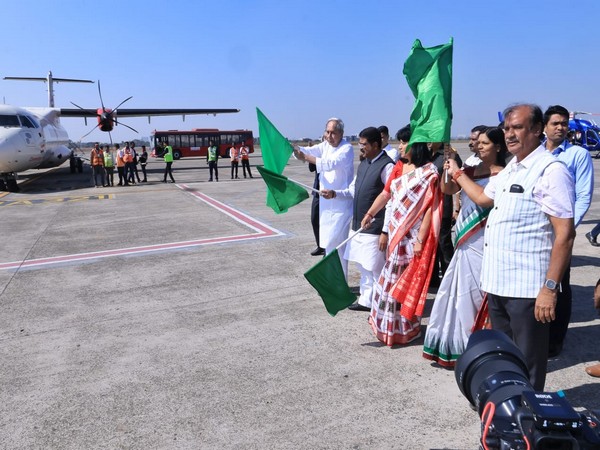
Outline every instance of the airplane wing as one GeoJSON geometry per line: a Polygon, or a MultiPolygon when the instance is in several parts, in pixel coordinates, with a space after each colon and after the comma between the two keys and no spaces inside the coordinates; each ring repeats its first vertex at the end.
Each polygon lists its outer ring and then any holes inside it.
{"type": "MultiPolygon", "coordinates": [[[[165,109],[131,109],[123,108],[117,110],[117,115],[120,117],[148,117],[152,116],[203,115],[201,114],[211,115],[231,113],[238,113],[240,109],[173,109],[169,108],[165,109]]],[[[98,115],[97,111],[93,109],[60,108],[60,113],[62,117],[97,117],[98,115]]]]}

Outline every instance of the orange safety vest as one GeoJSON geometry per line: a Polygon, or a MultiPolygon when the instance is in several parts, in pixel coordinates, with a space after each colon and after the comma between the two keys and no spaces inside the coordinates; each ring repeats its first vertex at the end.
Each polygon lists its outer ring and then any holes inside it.
{"type": "Polygon", "coordinates": [[[133,162],[134,156],[133,158],[133,154],[130,149],[125,149],[125,153],[123,157],[125,163],[133,162]]]}
{"type": "Polygon", "coordinates": [[[249,159],[248,152],[248,148],[245,146],[244,146],[240,148],[241,159],[243,160],[247,160],[249,159]]]}
{"type": "Polygon", "coordinates": [[[124,167],[125,165],[125,163],[123,157],[123,152],[122,150],[118,150],[116,156],[116,163],[117,167],[124,167]]]}
{"type": "Polygon", "coordinates": [[[91,153],[90,159],[92,167],[93,166],[103,166],[104,164],[104,156],[102,150],[99,150],[93,149],[91,153]]]}

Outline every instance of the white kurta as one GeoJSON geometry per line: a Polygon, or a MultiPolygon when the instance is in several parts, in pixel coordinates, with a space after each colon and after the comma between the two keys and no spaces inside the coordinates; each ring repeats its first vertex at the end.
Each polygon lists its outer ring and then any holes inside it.
{"type": "MultiPolygon", "coordinates": [[[[302,152],[316,157],[316,165],[320,183],[320,189],[339,190],[348,188],[353,179],[354,173],[354,161],[353,146],[343,139],[337,147],[333,147],[326,141],[312,147],[299,147],[302,152]]],[[[320,244],[328,253],[347,238],[352,215],[352,198],[337,198],[319,201],[319,232],[320,244]]]]}

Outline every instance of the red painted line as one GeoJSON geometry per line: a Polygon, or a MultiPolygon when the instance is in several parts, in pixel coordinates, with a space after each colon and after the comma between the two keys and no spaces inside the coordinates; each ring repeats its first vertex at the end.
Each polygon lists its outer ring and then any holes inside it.
{"type": "Polygon", "coordinates": [[[200,192],[187,190],[185,185],[181,185],[180,188],[221,212],[233,218],[243,225],[252,229],[256,233],[185,241],[126,248],[74,254],[12,262],[0,263],[0,270],[13,270],[23,268],[41,267],[56,264],[80,261],[86,261],[110,257],[165,251],[219,244],[221,243],[260,239],[278,236],[282,236],[284,233],[257,220],[200,192]]]}

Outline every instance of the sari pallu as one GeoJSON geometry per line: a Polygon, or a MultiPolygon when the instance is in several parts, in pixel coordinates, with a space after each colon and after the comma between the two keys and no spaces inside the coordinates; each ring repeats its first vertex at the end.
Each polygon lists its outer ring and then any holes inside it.
{"type": "MultiPolygon", "coordinates": [[[[457,358],[462,354],[473,331],[486,327],[487,310],[483,295],[480,289],[480,275],[483,252],[484,228],[491,208],[482,208],[473,203],[462,191],[461,196],[462,206],[456,225],[456,250],[438,290],[430,317],[424,342],[423,355],[426,359],[432,360],[444,367],[452,368],[457,358]]],[[[487,184],[489,177],[473,178],[482,188],[487,184]]]]}
{"type": "Polygon", "coordinates": [[[441,205],[442,198],[438,186],[439,178],[437,170],[433,164],[429,163],[393,181],[391,185],[392,203],[390,230],[390,242],[388,246],[388,257],[375,288],[375,294],[369,322],[378,339],[387,345],[406,344],[420,335],[420,317],[424,306],[437,247],[442,210],[441,205]],[[413,247],[424,216],[430,207],[432,212],[429,232],[420,256],[414,256],[413,247]]]}

